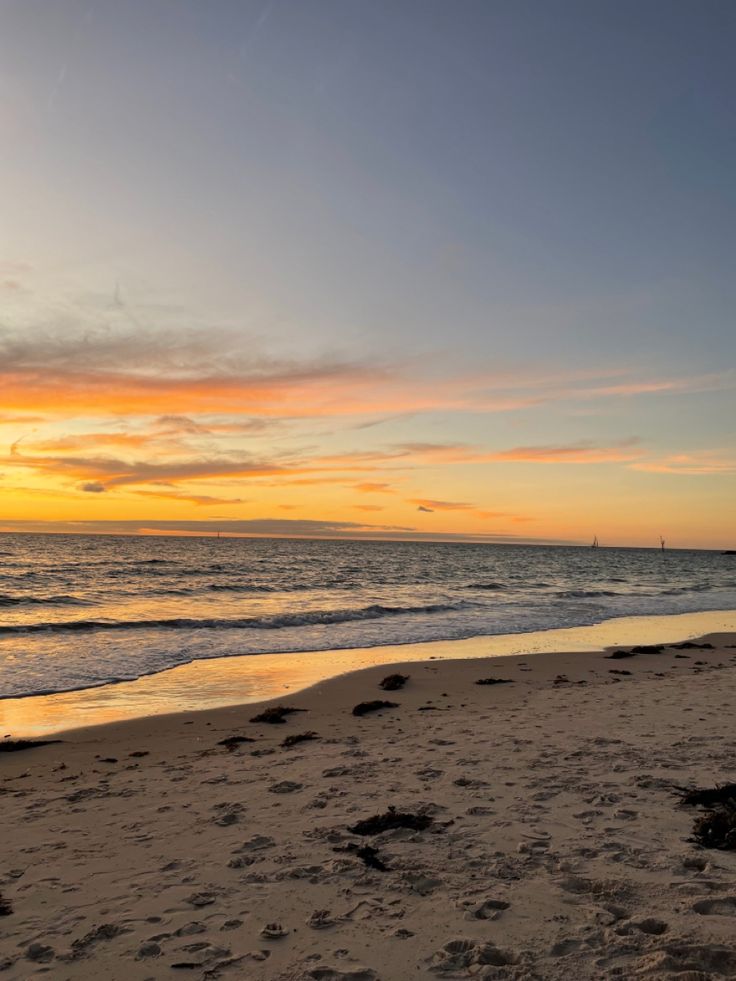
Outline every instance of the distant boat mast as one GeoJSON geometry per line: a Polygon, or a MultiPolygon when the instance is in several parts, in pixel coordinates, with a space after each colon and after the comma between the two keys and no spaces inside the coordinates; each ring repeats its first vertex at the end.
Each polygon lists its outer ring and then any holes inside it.
{"type": "Polygon", "coordinates": [[[660,534],[660,540],[661,550],[664,551],[665,549],[665,540],[660,534]]]}
{"type": "Polygon", "coordinates": [[[598,539],[596,534],[593,540],[591,547],[594,548],[600,548],[598,539]]]}

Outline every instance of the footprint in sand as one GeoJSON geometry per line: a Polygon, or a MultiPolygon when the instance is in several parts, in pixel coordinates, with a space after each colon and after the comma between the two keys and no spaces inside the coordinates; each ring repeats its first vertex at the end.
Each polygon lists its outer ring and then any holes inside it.
{"type": "Polygon", "coordinates": [[[287,780],[284,780],[269,787],[268,790],[273,793],[282,794],[295,792],[303,789],[303,785],[300,783],[287,780]]]}
{"type": "Polygon", "coordinates": [[[490,898],[479,902],[472,900],[466,900],[462,901],[461,905],[467,908],[463,918],[471,920],[495,920],[499,918],[503,911],[507,910],[510,906],[508,902],[501,900],[490,898]]]}
{"type": "Polygon", "coordinates": [[[697,913],[703,915],[715,915],[736,916],[736,896],[728,896],[714,899],[707,899],[696,902],[693,906],[693,910],[697,913]]]}
{"type": "Polygon", "coordinates": [[[341,971],[335,968],[325,966],[311,969],[299,976],[299,981],[378,981],[379,975],[371,969],[361,968],[355,970],[341,971]]]}
{"type": "Polygon", "coordinates": [[[36,942],[29,945],[26,951],[26,958],[30,961],[37,963],[48,963],[54,959],[55,955],[54,947],[49,946],[36,942]]]}
{"type": "Polygon", "coordinates": [[[517,958],[514,954],[501,950],[491,943],[485,943],[477,944],[471,940],[457,939],[447,943],[429,959],[430,971],[441,974],[456,975],[458,971],[466,970],[477,965],[486,965],[500,967],[511,965],[517,962],[517,958]]]}
{"type": "Polygon", "coordinates": [[[699,946],[685,943],[673,943],[641,959],[638,974],[654,974],[658,972],[681,975],[691,971],[693,976],[719,976],[733,977],[736,973],[736,949],[715,944],[699,946]]]}

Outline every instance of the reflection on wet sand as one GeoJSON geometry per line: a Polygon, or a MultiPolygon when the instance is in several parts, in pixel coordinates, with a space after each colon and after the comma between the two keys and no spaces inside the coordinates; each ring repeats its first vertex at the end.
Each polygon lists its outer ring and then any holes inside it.
{"type": "Polygon", "coordinates": [[[600,650],[608,646],[677,641],[709,633],[736,630],[736,611],[688,613],[677,616],[620,618],[592,626],[451,641],[309,653],[251,655],[198,661],[137,680],[80,691],[0,701],[0,723],[3,735],[34,735],[152,715],[201,710],[270,699],[314,685],[328,678],[380,664],[509,655],[600,650]]]}

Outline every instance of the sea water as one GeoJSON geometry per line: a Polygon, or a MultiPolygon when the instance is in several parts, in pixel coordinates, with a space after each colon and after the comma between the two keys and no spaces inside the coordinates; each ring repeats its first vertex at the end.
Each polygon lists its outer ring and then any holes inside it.
{"type": "Polygon", "coordinates": [[[0,698],[73,690],[133,679],[194,660],[269,653],[349,649],[524,632],[594,624],[614,617],[736,609],[736,557],[705,551],[369,541],[38,535],[0,535],[0,698]]]}

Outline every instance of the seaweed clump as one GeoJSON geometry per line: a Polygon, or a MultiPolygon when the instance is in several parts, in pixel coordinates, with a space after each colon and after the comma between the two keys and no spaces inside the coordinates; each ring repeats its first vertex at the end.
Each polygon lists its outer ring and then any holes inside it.
{"type": "Polygon", "coordinates": [[[379,687],[387,691],[401,690],[409,679],[409,675],[404,675],[397,673],[395,673],[385,677],[379,684],[379,687]]]}
{"type": "Polygon", "coordinates": [[[286,716],[298,712],[302,712],[307,710],[288,706],[274,706],[266,709],[249,720],[254,723],[283,724],[286,720],[286,716]]]}
{"type": "Polygon", "coordinates": [[[708,642],[700,643],[692,641],[686,641],[671,645],[673,648],[681,650],[686,650],[705,649],[710,650],[714,649],[714,645],[708,642]]]}
{"type": "Polygon", "coordinates": [[[5,739],[0,742],[0,752],[10,753],[44,746],[61,742],[61,740],[55,739],[51,740],[11,739],[5,739]]]}
{"type": "Polygon", "coordinates": [[[681,803],[692,806],[700,806],[706,808],[706,812],[696,818],[693,827],[693,840],[704,848],[724,850],[736,850],[736,784],[731,783],[704,789],[691,789],[679,788],[683,794],[681,803]]]}
{"type": "Polygon", "coordinates": [[[308,731],[303,733],[290,735],[282,741],[281,746],[285,748],[290,748],[303,742],[316,740],[320,738],[316,732],[312,731],[308,731]]]}
{"type": "Polygon", "coordinates": [[[694,824],[693,831],[694,840],[704,848],[724,850],[736,850],[736,806],[725,805],[709,811],[697,818],[694,824]]]}
{"type": "Polygon", "coordinates": [[[0,894],[0,916],[6,916],[11,915],[13,911],[11,903],[0,894]]]}
{"type": "Polygon", "coordinates": [[[232,735],[218,742],[218,746],[225,746],[231,753],[239,744],[254,742],[255,740],[250,737],[239,735],[232,735]]]}
{"type": "Polygon", "coordinates": [[[475,683],[477,685],[495,685],[502,684],[513,683],[513,679],[507,679],[491,677],[482,679],[478,679],[475,683]]]}
{"type": "Polygon", "coordinates": [[[389,871],[389,867],[385,863],[379,856],[378,850],[372,846],[368,845],[359,846],[355,843],[351,842],[346,845],[347,846],[334,848],[333,851],[354,854],[358,858],[362,860],[367,867],[380,871],[389,871]]]}
{"type": "Polygon", "coordinates": [[[636,656],[636,652],[632,649],[631,651],[619,650],[615,650],[610,654],[606,656],[609,659],[613,659],[615,660],[628,658],[636,656]]]}
{"type": "Polygon", "coordinates": [[[376,711],[385,708],[393,708],[398,707],[398,703],[382,700],[373,700],[369,701],[358,703],[353,709],[351,713],[355,716],[362,716],[368,713],[376,711]]]}
{"type": "Polygon", "coordinates": [[[634,654],[658,654],[662,653],[664,649],[664,645],[654,644],[656,645],[637,645],[631,648],[631,652],[634,654]]]}
{"type": "Polygon", "coordinates": [[[698,789],[678,788],[683,794],[681,802],[685,805],[692,806],[714,807],[721,805],[732,804],[736,807],[736,783],[719,785],[713,788],[698,789]]]}
{"type": "Polygon", "coordinates": [[[379,834],[389,830],[400,828],[406,828],[419,831],[427,829],[432,823],[432,817],[425,813],[401,812],[391,805],[385,813],[367,818],[348,828],[351,833],[363,836],[379,834]]]}

